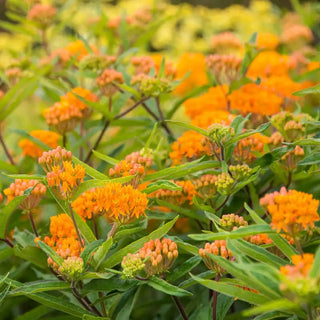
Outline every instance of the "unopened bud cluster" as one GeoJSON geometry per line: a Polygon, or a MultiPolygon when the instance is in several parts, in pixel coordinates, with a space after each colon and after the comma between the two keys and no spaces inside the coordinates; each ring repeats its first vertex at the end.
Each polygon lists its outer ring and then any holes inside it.
{"type": "Polygon", "coordinates": [[[52,168],[57,166],[61,166],[64,161],[71,161],[72,159],[72,152],[65,149],[63,149],[59,146],[55,149],[53,149],[47,152],[43,152],[42,156],[38,158],[38,163],[41,165],[45,172],[49,172],[52,171],[52,168]]]}
{"type": "Polygon", "coordinates": [[[213,175],[207,174],[209,175],[204,175],[202,176],[198,179],[194,180],[194,185],[196,190],[199,195],[205,199],[206,199],[210,198],[214,196],[216,192],[216,186],[215,184],[217,180],[217,175],[213,175]]]}
{"type": "Polygon", "coordinates": [[[66,276],[68,280],[74,280],[78,278],[81,274],[83,271],[84,267],[84,263],[82,258],[75,256],[71,257],[69,257],[63,261],[62,265],[60,266],[58,270],[62,275],[66,276]]]}
{"type": "Polygon", "coordinates": [[[220,256],[226,259],[232,260],[233,257],[231,252],[227,249],[225,240],[217,240],[212,243],[206,243],[204,249],[202,248],[199,249],[199,254],[200,256],[203,260],[208,269],[212,270],[221,275],[225,270],[213,260],[210,256],[210,254],[220,256]]]}
{"type": "Polygon", "coordinates": [[[223,215],[221,219],[220,218],[220,223],[222,227],[229,230],[233,230],[235,226],[236,227],[240,227],[249,225],[248,224],[247,221],[244,220],[243,217],[233,214],[226,214],[228,215],[223,215]]]}
{"type": "Polygon", "coordinates": [[[234,55],[223,55],[215,54],[207,57],[206,60],[206,64],[209,71],[215,78],[219,84],[225,84],[230,85],[234,81],[239,79],[240,75],[240,69],[242,60],[234,55]]]}
{"type": "Polygon", "coordinates": [[[40,200],[43,198],[46,193],[46,186],[41,183],[37,180],[28,180],[16,179],[15,182],[10,184],[9,188],[4,190],[4,194],[7,196],[8,202],[12,201],[16,197],[24,195],[25,191],[28,189],[33,188],[30,194],[20,203],[19,208],[23,210],[29,211],[35,208],[39,205],[40,200]]]}
{"type": "Polygon", "coordinates": [[[79,66],[80,69],[85,71],[89,71],[98,72],[103,70],[107,68],[116,62],[116,57],[107,55],[98,54],[92,53],[94,54],[89,54],[87,55],[80,61],[79,66]]]}
{"type": "Polygon", "coordinates": [[[210,140],[214,141],[218,146],[224,145],[222,144],[226,142],[233,136],[234,136],[234,130],[232,127],[226,126],[222,124],[214,123],[216,124],[210,125],[208,129],[210,140]]]}
{"type": "Polygon", "coordinates": [[[171,268],[175,261],[178,256],[177,244],[170,239],[164,238],[161,240],[158,239],[154,240],[150,240],[149,242],[145,243],[143,247],[139,250],[139,255],[144,262],[145,260],[145,271],[148,276],[150,276],[163,273],[167,271],[171,268]]]}
{"type": "Polygon", "coordinates": [[[245,164],[241,165],[240,164],[238,165],[233,165],[229,166],[229,169],[234,179],[239,181],[247,179],[249,177],[250,177],[252,170],[249,166],[245,164]]]}
{"type": "Polygon", "coordinates": [[[223,172],[217,176],[217,180],[215,183],[217,190],[220,194],[225,195],[226,195],[230,194],[235,182],[233,178],[227,173],[223,172]]]}
{"type": "Polygon", "coordinates": [[[121,263],[121,264],[123,271],[123,278],[133,278],[139,274],[139,272],[145,268],[145,265],[139,254],[140,253],[135,254],[131,254],[129,253],[128,255],[124,257],[121,263]]]}
{"type": "Polygon", "coordinates": [[[113,69],[105,69],[101,75],[96,79],[96,82],[100,89],[102,93],[106,96],[110,97],[116,93],[117,91],[118,93],[118,87],[115,85],[124,83],[124,79],[122,73],[117,71],[113,69]]]}
{"type": "Polygon", "coordinates": [[[132,79],[131,84],[137,86],[137,89],[141,92],[143,96],[150,97],[157,97],[162,94],[170,93],[173,89],[169,81],[165,78],[157,78],[144,74],[139,74],[137,75],[132,77],[132,79]]]}

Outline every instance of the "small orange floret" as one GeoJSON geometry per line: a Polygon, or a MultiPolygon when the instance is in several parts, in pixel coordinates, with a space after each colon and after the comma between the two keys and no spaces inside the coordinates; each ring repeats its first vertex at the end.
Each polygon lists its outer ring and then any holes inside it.
{"type": "MultiPolygon", "coordinates": [[[[56,133],[51,131],[39,130],[35,130],[30,132],[30,135],[35,138],[52,148],[56,148],[58,146],[59,138],[60,140],[60,135],[56,133]]],[[[37,158],[41,156],[44,151],[33,142],[31,140],[27,139],[21,139],[18,144],[23,151],[23,155],[25,156],[29,156],[33,158],[37,158]]]]}

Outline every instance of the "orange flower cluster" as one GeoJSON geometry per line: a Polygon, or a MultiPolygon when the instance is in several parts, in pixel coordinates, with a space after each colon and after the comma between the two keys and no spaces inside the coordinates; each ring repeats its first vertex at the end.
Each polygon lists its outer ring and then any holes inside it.
{"type": "Polygon", "coordinates": [[[108,221],[115,222],[122,224],[130,223],[135,220],[145,215],[145,211],[147,207],[148,203],[147,195],[135,189],[131,185],[123,186],[119,183],[107,183],[103,190],[103,194],[102,203],[98,208],[102,207],[105,211],[105,215],[108,221]]]}
{"type": "Polygon", "coordinates": [[[240,140],[234,152],[234,156],[237,161],[249,164],[253,162],[256,158],[255,152],[264,153],[264,144],[265,144],[269,143],[270,139],[270,138],[259,133],[256,133],[244,139],[240,140]]]}
{"type": "Polygon", "coordinates": [[[191,161],[199,158],[205,155],[210,155],[211,153],[209,146],[206,143],[203,135],[194,131],[186,131],[171,146],[172,150],[169,155],[173,162],[173,164],[179,164],[185,161],[191,161]]]}
{"type": "MultiPolygon", "coordinates": [[[[56,148],[58,146],[58,142],[60,138],[60,135],[56,133],[51,131],[39,130],[35,130],[30,132],[30,135],[35,138],[39,140],[48,146],[52,148],[56,148]]],[[[23,139],[18,142],[19,147],[23,150],[23,155],[25,156],[29,156],[33,158],[37,158],[41,156],[44,151],[33,142],[28,139],[23,139]]]]}
{"type": "Polygon", "coordinates": [[[124,79],[122,73],[117,71],[113,69],[105,69],[101,75],[96,79],[96,82],[100,89],[102,93],[106,96],[110,97],[116,93],[117,91],[118,93],[118,87],[114,84],[120,84],[124,83],[124,79]]]}
{"type": "Polygon", "coordinates": [[[83,181],[85,174],[85,169],[80,165],[73,166],[73,164],[69,161],[63,161],[62,166],[59,165],[52,168],[52,171],[47,173],[47,177],[48,185],[52,188],[56,195],[58,197],[65,200],[71,199],[73,195],[77,190],[79,186],[83,181]]]}
{"type": "Polygon", "coordinates": [[[44,110],[44,116],[48,125],[50,126],[54,126],[59,133],[64,134],[67,132],[72,131],[79,123],[83,119],[87,118],[91,113],[89,107],[82,101],[77,97],[77,95],[82,97],[84,99],[92,102],[97,101],[97,97],[88,90],[78,87],[69,92],[64,96],[62,96],[60,101],[55,103],[53,106],[44,110]]]}
{"type": "MultiPolygon", "coordinates": [[[[89,53],[84,43],[80,40],[76,40],[76,41],[69,43],[65,48],[66,51],[69,58],[74,57],[79,61],[81,61],[84,57],[88,55],[89,53]]],[[[96,47],[92,45],[90,45],[91,50],[95,53],[98,53],[98,51],[96,47]]]]}
{"type": "Polygon", "coordinates": [[[218,124],[222,124],[226,126],[230,125],[235,117],[236,116],[232,114],[225,110],[215,110],[213,111],[205,111],[200,113],[200,111],[199,110],[199,115],[195,116],[191,122],[192,125],[200,127],[206,129],[213,124],[218,123],[218,124]]]}
{"type": "MultiPolygon", "coordinates": [[[[320,218],[317,212],[319,204],[319,200],[313,199],[313,195],[294,190],[290,190],[285,194],[281,194],[270,197],[267,207],[268,211],[271,215],[272,219],[271,226],[279,231],[282,230],[292,236],[295,235],[301,231],[310,229],[314,227],[314,222],[320,220],[320,218]]],[[[263,203],[267,201],[264,200],[263,203]]]]}
{"type": "Polygon", "coordinates": [[[232,260],[233,258],[231,251],[226,247],[226,241],[224,240],[217,240],[212,243],[206,243],[204,249],[200,248],[199,250],[199,254],[200,256],[203,260],[208,269],[212,270],[221,275],[224,271],[224,269],[213,260],[211,258],[209,254],[216,255],[218,255],[226,259],[232,260]]]}
{"type": "Polygon", "coordinates": [[[281,55],[281,54],[275,51],[264,51],[259,53],[257,57],[253,60],[248,69],[247,76],[255,79],[258,77],[262,78],[266,77],[275,76],[282,76],[287,75],[292,68],[289,57],[285,55],[281,55]]]}
{"type": "Polygon", "coordinates": [[[174,181],[174,183],[182,187],[182,190],[173,191],[173,190],[160,189],[150,194],[149,197],[153,197],[165,200],[173,203],[179,205],[188,204],[192,205],[193,203],[193,198],[197,193],[194,185],[191,181],[187,180],[188,181],[174,181]]]}
{"type": "Polygon", "coordinates": [[[184,102],[185,109],[185,113],[192,119],[204,112],[211,112],[219,110],[227,110],[228,105],[228,101],[227,94],[229,90],[228,85],[223,85],[221,86],[211,87],[207,92],[203,94],[198,97],[189,99],[184,102]]]}
{"type": "Polygon", "coordinates": [[[145,243],[143,247],[139,250],[139,255],[142,260],[149,259],[145,263],[145,270],[148,276],[151,276],[157,274],[161,274],[165,272],[171,268],[175,261],[178,256],[177,244],[170,239],[164,238],[161,240],[158,239],[154,240],[150,240],[149,242],[145,243]]]}
{"type": "Polygon", "coordinates": [[[258,85],[253,83],[249,83],[244,85],[240,88],[232,92],[229,96],[230,103],[232,109],[239,110],[242,114],[253,113],[264,115],[271,115],[280,112],[281,107],[284,100],[276,94],[271,92],[265,89],[262,85],[258,85]]]}
{"type": "Polygon", "coordinates": [[[178,95],[183,95],[190,91],[194,88],[204,85],[208,83],[208,78],[206,72],[205,58],[203,54],[199,53],[184,53],[180,58],[177,65],[176,79],[179,80],[186,76],[186,74],[190,72],[189,76],[185,79],[178,85],[174,91],[178,95]]]}
{"type": "MultiPolygon", "coordinates": [[[[44,242],[48,245],[53,248],[54,251],[64,259],[71,257],[79,257],[82,250],[81,245],[77,237],[77,233],[71,218],[67,214],[63,213],[56,216],[52,216],[50,219],[50,231],[51,237],[48,236],[44,237],[44,242]]],[[[48,263],[52,268],[56,270],[58,266],[52,261],[51,257],[48,258],[48,263]]]]}
{"type": "Polygon", "coordinates": [[[223,32],[213,36],[213,37],[211,41],[211,47],[216,53],[221,54],[230,54],[242,52],[243,46],[241,42],[233,33],[229,32],[223,32]]]}
{"type": "Polygon", "coordinates": [[[314,256],[313,254],[305,253],[307,254],[303,254],[303,256],[299,255],[295,255],[291,257],[294,266],[288,265],[282,266],[280,269],[280,273],[287,277],[294,279],[299,278],[306,278],[308,275],[311,269],[314,262],[314,256]]]}
{"type": "Polygon", "coordinates": [[[66,161],[71,161],[72,159],[72,152],[65,149],[63,149],[59,146],[55,149],[51,150],[47,152],[43,152],[41,156],[40,158],[39,156],[38,162],[42,167],[46,173],[51,172],[53,167],[62,166],[63,162],[66,161]]]}
{"type": "Polygon", "coordinates": [[[50,25],[51,24],[52,24],[54,18],[58,10],[50,5],[42,4],[35,4],[30,10],[28,13],[27,18],[32,21],[36,22],[40,27],[44,29],[50,25]]]}
{"type": "Polygon", "coordinates": [[[77,199],[73,201],[72,206],[72,207],[76,213],[80,216],[85,219],[91,219],[95,216],[103,215],[105,212],[103,207],[101,204],[103,196],[103,188],[95,188],[88,190],[81,194],[77,199]]]}
{"type": "Polygon", "coordinates": [[[3,190],[4,193],[7,197],[8,203],[18,196],[24,195],[25,191],[33,187],[33,189],[29,195],[20,203],[19,208],[23,210],[30,211],[38,206],[40,201],[46,193],[46,186],[41,183],[37,180],[26,180],[16,179],[15,182],[10,184],[9,188],[3,190]]]}

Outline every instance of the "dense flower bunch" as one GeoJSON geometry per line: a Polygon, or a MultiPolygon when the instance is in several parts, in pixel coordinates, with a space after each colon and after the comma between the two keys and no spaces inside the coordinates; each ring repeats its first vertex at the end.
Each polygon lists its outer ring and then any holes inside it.
{"type": "Polygon", "coordinates": [[[33,179],[28,180],[16,179],[14,183],[11,183],[9,188],[3,190],[4,193],[7,197],[8,203],[17,197],[24,195],[26,190],[31,190],[30,194],[28,194],[26,198],[18,205],[22,210],[29,211],[29,212],[38,206],[41,200],[46,193],[46,186],[41,183],[37,180],[31,180],[33,179]]]}
{"type": "Polygon", "coordinates": [[[314,226],[314,222],[320,220],[320,218],[317,212],[319,204],[319,200],[313,199],[313,195],[293,190],[286,191],[284,188],[280,193],[276,193],[266,196],[259,201],[262,203],[267,203],[267,208],[272,218],[271,225],[279,231],[283,230],[285,232],[293,236],[303,230],[311,230],[314,226]]]}

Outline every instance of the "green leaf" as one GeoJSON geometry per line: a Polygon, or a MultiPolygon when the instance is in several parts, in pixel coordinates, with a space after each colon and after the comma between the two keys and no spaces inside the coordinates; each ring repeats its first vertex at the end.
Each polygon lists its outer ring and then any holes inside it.
{"type": "Polygon", "coordinates": [[[235,239],[243,238],[249,236],[265,233],[269,234],[276,233],[274,230],[272,230],[270,226],[266,224],[267,225],[252,225],[245,227],[240,228],[235,230],[236,231],[228,232],[209,233],[201,234],[192,234],[188,235],[191,239],[199,241],[212,241],[216,240],[235,239]]]}
{"type": "Polygon", "coordinates": [[[319,264],[320,262],[320,248],[319,246],[316,252],[314,257],[314,261],[311,269],[309,273],[309,277],[314,278],[319,278],[320,272],[319,264]]]}
{"type": "Polygon", "coordinates": [[[310,94],[319,94],[320,92],[320,83],[314,86],[297,91],[291,94],[297,96],[302,96],[310,94]]]}
{"type": "Polygon", "coordinates": [[[38,242],[37,240],[37,244],[40,248],[42,250],[50,257],[51,257],[54,262],[59,266],[61,266],[63,262],[63,258],[58,255],[52,248],[45,243],[39,240],[38,242]]]}
{"type": "Polygon", "coordinates": [[[166,180],[159,180],[148,185],[148,187],[141,192],[143,192],[149,194],[160,189],[170,190],[177,191],[182,190],[182,187],[178,185],[173,182],[166,180]]]}
{"type": "Polygon", "coordinates": [[[208,134],[207,130],[205,130],[199,127],[191,125],[191,124],[186,123],[178,121],[168,120],[166,120],[166,122],[179,126],[186,128],[190,130],[192,130],[201,134],[207,137],[208,135],[208,134]]]}
{"type": "Polygon", "coordinates": [[[74,156],[73,157],[72,159],[74,163],[82,165],[85,168],[86,174],[95,179],[104,180],[109,179],[109,177],[101,173],[90,166],[86,164],[74,156]]]}
{"type": "Polygon", "coordinates": [[[298,162],[299,167],[300,166],[305,165],[312,165],[320,163],[320,152],[315,152],[317,153],[313,153],[308,156],[307,156],[302,160],[298,162]]]}
{"type": "Polygon", "coordinates": [[[70,289],[70,284],[67,282],[60,281],[56,280],[40,280],[42,281],[37,281],[33,282],[25,283],[21,286],[15,289],[10,292],[10,296],[16,296],[25,295],[33,293],[49,291],[58,290],[70,289]]]}
{"type": "Polygon", "coordinates": [[[190,296],[193,294],[181,288],[175,286],[162,279],[155,277],[153,277],[149,279],[148,280],[146,283],[153,288],[159,291],[166,293],[166,294],[180,297],[185,296],[190,296]]]}
{"type": "Polygon", "coordinates": [[[138,251],[143,245],[146,242],[150,241],[151,239],[154,240],[162,237],[172,228],[179,217],[178,215],[176,218],[169,222],[165,224],[148,235],[137,240],[131,243],[125,247],[119,250],[108,258],[101,266],[101,270],[103,268],[111,268],[121,262],[123,257],[127,255],[129,253],[134,253],[138,251]]]}
{"type": "Polygon", "coordinates": [[[173,272],[168,274],[166,278],[169,282],[175,281],[183,276],[189,272],[199,264],[202,260],[200,256],[194,256],[183,262],[180,266],[176,267],[175,267],[173,272]]]}
{"type": "Polygon", "coordinates": [[[8,296],[11,285],[10,282],[0,294],[0,306],[1,306],[7,296],[8,296]]]}
{"type": "Polygon", "coordinates": [[[29,192],[25,191],[25,195],[19,196],[15,198],[11,201],[3,208],[1,209],[0,216],[0,238],[6,238],[7,227],[11,216],[16,207],[20,205],[25,198],[30,194],[31,190],[29,192]]]}
{"type": "Polygon", "coordinates": [[[86,266],[88,262],[92,255],[103,242],[103,240],[102,239],[91,242],[90,244],[86,245],[80,256],[83,260],[84,266],[86,266]]]}
{"type": "Polygon", "coordinates": [[[95,270],[99,270],[100,265],[101,265],[110,249],[113,243],[113,241],[112,237],[107,240],[100,246],[99,247],[93,257],[91,264],[94,268],[95,270]]]}
{"type": "Polygon", "coordinates": [[[98,158],[114,166],[115,165],[119,163],[120,161],[118,160],[103,154],[97,151],[93,150],[93,154],[98,158]]]}
{"type": "Polygon", "coordinates": [[[191,277],[199,283],[208,288],[221,293],[238,299],[249,303],[255,305],[260,305],[264,303],[265,303],[266,299],[263,295],[251,292],[235,286],[233,285],[223,283],[211,280],[203,279],[198,277],[191,274],[191,277]]]}
{"type": "Polygon", "coordinates": [[[227,240],[232,242],[233,246],[234,246],[240,251],[244,254],[258,261],[260,261],[267,264],[267,265],[271,265],[278,269],[282,266],[287,264],[287,261],[286,261],[275,255],[271,253],[265,249],[261,247],[242,240],[238,240],[232,239],[234,240],[227,240]]]}

